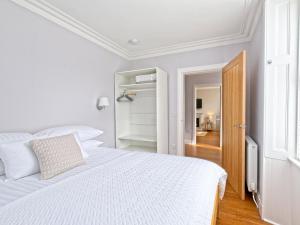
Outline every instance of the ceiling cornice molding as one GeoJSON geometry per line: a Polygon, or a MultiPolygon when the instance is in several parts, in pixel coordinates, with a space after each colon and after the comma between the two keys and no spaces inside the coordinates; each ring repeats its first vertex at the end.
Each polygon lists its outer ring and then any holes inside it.
{"type": "Polygon", "coordinates": [[[259,20],[262,15],[264,8],[265,0],[259,0],[257,3],[256,7],[254,8],[254,12],[252,16],[251,29],[250,27],[249,34],[249,39],[252,40],[256,30],[257,26],[259,22],[259,20]]]}
{"type": "Polygon", "coordinates": [[[84,24],[57,8],[47,2],[43,0],[10,0],[13,2],[41,16],[80,36],[106,49],[107,50],[112,52],[124,58],[128,59],[129,55],[127,50],[123,48],[116,43],[105,37],[91,28],[84,24]]]}
{"type": "Polygon", "coordinates": [[[241,32],[234,35],[213,38],[205,40],[196,41],[147,50],[141,51],[129,51],[91,28],[50,4],[44,0],[10,0],[13,2],[45,18],[86,39],[128,60],[134,60],[154,57],[197,50],[223,46],[248,42],[251,40],[255,31],[264,1],[260,0],[255,5],[253,2],[249,3],[249,0],[245,0],[245,7],[248,7],[244,21],[241,27],[241,32]]]}
{"type": "Polygon", "coordinates": [[[235,36],[217,38],[198,41],[186,43],[164,47],[153,49],[142,51],[131,52],[129,58],[129,60],[134,60],[148,58],[156,57],[166,55],[180,53],[188,52],[198,50],[211,48],[224,46],[243,43],[251,41],[250,40],[250,38],[246,36],[242,35],[233,35],[235,36]]]}
{"type": "Polygon", "coordinates": [[[261,15],[264,3],[264,0],[260,0],[249,3],[250,0],[245,0],[245,7],[249,7],[246,11],[245,18],[243,24],[242,24],[240,33],[233,35],[221,37],[214,38],[192,42],[169,46],[153,49],[142,51],[130,52],[129,60],[135,60],[160,56],[178,53],[193,51],[197,50],[224,46],[243,43],[251,41],[255,32],[259,19],[261,15]]]}

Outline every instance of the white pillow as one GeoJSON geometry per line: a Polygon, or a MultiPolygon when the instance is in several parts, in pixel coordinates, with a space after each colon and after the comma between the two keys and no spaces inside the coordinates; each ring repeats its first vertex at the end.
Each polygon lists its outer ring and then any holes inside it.
{"type": "Polygon", "coordinates": [[[8,179],[17,179],[30,175],[34,174],[39,172],[39,164],[34,152],[32,151],[30,141],[20,141],[22,142],[18,142],[3,144],[0,145],[0,157],[2,160],[4,164],[5,168],[5,174],[8,179]]]}
{"type": "MultiPolygon", "coordinates": [[[[88,153],[87,153],[82,145],[80,140],[79,139],[78,133],[73,133],[73,135],[79,147],[82,154],[83,158],[86,158],[84,159],[88,158],[88,153]]],[[[53,136],[56,137],[58,136],[53,136]]],[[[46,137],[49,138],[51,137],[46,137]]],[[[60,136],[62,136],[61,134],[60,136]]]]}
{"type": "Polygon", "coordinates": [[[19,132],[15,133],[11,132],[12,133],[0,133],[0,144],[12,142],[27,140],[33,137],[33,135],[29,133],[19,132]]]}
{"type": "Polygon", "coordinates": [[[101,146],[104,142],[96,140],[87,140],[89,141],[85,141],[81,143],[82,147],[85,149],[93,148],[101,146]]]}
{"type": "Polygon", "coordinates": [[[2,161],[0,159],[0,176],[4,175],[5,173],[4,165],[2,161]]]}
{"type": "Polygon", "coordinates": [[[79,139],[81,142],[96,138],[97,137],[104,133],[103,132],[103,131],[87,126],[64,126],[60,127],[56,127],[43,130],[38,132],[33,135],[37,137],[43,136],[52,137],[57,136],[68,135],[66,134],[77,133],[79,138],[79,139]]]}
{"type": "MultiPolygon", "coordinates": [[[[27,140],[33,137],[33,135],[29,133],[23,132],[10,132],[8,133],[0,133],[0,144],[13,142],[27,140]]],[[[3,162],[0,159],[0,176],[5,174],[5,170],[3,162]]]]}
{"type": "MultiPolygon", "coordinates": [[[[5,174],[8,179],[17,179],[34,174],[40,172],[39,162],[35,154],[32,149],[31,141],[35,138],[30,138],[32,139],[24,141],[2,144],[0,144],[0,158],[2,159],[5,169],[5,174]]],[[[73,134],[78,145],[79,145],[83,158],[87,158],[88,154],[84,150],[75,134],[73,134]]],[[[39,137],[38,139],[45,139],[49,137],[39,137]]]]}

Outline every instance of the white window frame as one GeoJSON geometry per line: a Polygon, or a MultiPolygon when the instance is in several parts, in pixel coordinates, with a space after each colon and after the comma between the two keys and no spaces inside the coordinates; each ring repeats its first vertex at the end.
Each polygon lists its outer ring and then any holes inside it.
{"type": "Polygon", "coordinates": [[[298,160],[296,161],[300,162],[300,18],[299,14],[300,10],[300,3],[298,6],[298,14],[299,18],[298,23],[298,60],[298,70],[297,93],[297,124],[296,139],[297,143],[296,144],[296,150],[291,156],[292,158],[298,160]]]}
{"type": "Polygon", "coordinates": [[[298,0],[266,0],[265,5],[265,57],[264,96],[264,153],[265,157],[280,160],[285,160],[290,159],[296,162],[297,148],[298,142],[300,148],[300,91],[299,94],[299,116],[298,116],[298,105],[297,101],[298,91],[298,81],[299,83],[298,70],[299,40],[297,36],[299,33],[299,8],[298,0]],[[288,39],[282,41],[288,41],[288,45],[282,45],[285,49],[280,49],[280,41],[275,31],[280,28],[284,24],[277,24],[279,16],[284,16],[289,23],[289,28],[282,32],[286,32],[288,39]],[[297,140],[298,126],[296,126],[299,118],[299,141],[297,140]],[[279,96],[281,91],[285,96],[277,102],[279,96]],[[282,9],[285,14],[278,14],[276,10],[282,9]],[[297,8],[292,7],[296,4],[297,8]],[[285,121],[281,122],[283,118],[285,121]],[[284,8],[286,6],[289,8],[284,8]]]}

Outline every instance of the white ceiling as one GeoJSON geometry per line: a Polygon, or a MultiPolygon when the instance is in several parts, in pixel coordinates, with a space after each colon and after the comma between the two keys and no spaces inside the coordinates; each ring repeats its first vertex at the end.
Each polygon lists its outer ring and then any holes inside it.
{"type": "Polygon", "coordinates": [[[43,0],[12,0],[41,15],[91,40],[127,58],[140,58],[171,53],[216,46],[248,41],[256,24],[255,19],[261,0],[88,0],[43,0]],[[136,38],[141,42],[135,46],[128,44],[128,39],[136,38]]]}

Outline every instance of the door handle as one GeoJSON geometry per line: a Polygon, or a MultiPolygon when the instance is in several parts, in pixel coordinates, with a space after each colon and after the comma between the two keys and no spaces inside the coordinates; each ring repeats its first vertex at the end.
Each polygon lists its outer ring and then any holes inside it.
{"type": "Polygon", "coordinates": [[[247,125],[245,124],[236,124],[232,127],[238,128],[245,129],[247,128],[247,125]]]}

